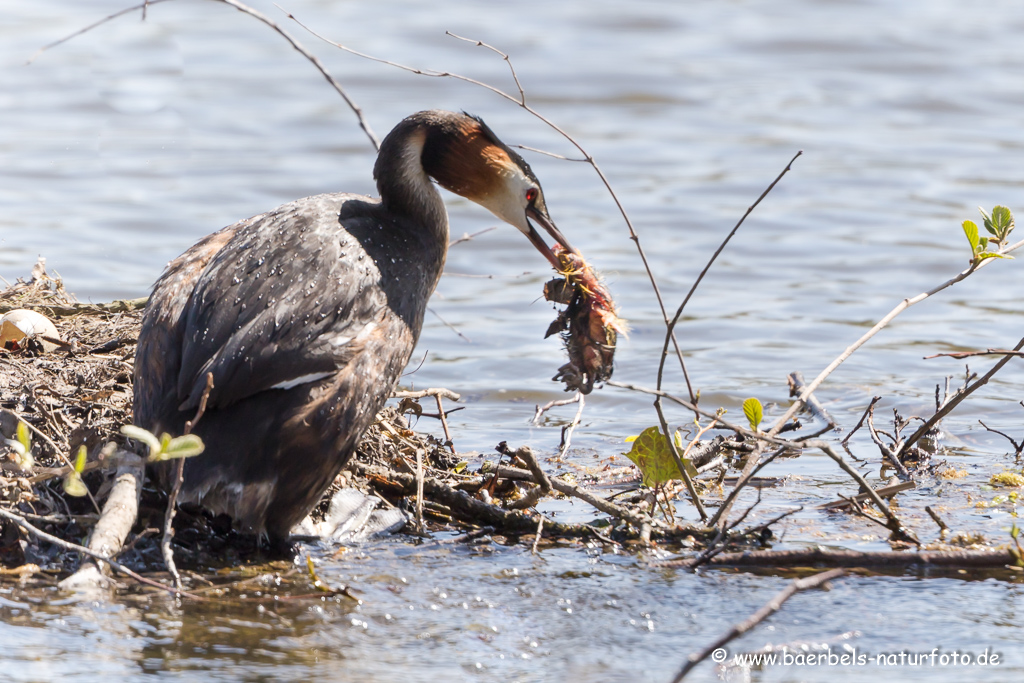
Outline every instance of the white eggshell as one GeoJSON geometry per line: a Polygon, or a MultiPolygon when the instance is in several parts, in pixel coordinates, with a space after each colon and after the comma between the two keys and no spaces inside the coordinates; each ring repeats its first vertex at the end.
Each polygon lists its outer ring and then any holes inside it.
{"type": "Polygon", "coordinates": [[[34,311],[23,309],[18,309],[6,313],[0,320],[0,346],[9,341],[19,341],[27,337],[37,338],[47,353],[57,350],[57,345],[39,338],[43,336],[59,339],[59,334],[55,326],[46,316],[34,311]]]}

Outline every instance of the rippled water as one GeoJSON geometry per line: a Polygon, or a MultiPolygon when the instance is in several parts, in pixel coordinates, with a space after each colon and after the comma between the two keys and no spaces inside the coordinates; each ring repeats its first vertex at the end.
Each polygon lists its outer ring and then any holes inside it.
{"type": "MultiPolygon", "coordinates": [[[[449,70],[515,89],[498,56],[444,35],[445,30],[493,43],[511,54],[530,103],[574,135],[601,164],[635,223],[667,299],[673,308],[723,235],[798,149],[805,155],[744,226],[693,299],[678,333],[703,402],[733,409],[748,395],[785,404],[787,372],[801,369],[809,378],[902,298],[928,289],[966,267],[968,250],[958,223],[999,202],[1021,211],[1024,84],[1024,5],[1007,0],[969,5],[941,0],[790,2],[361,3],[297,0],[284,6],[323,34],[361,50],[415,66],[449,70]]],[[[151,7],[146,23],[127,16],[23,64],[37,48],[124,6],[112,0],[0,2],[0,276],[25,276],[39,254],[83,300],[142,296],[166,263],[205,233],[298,197],[334,190],[371,192],[372,149],[343,103],[311,66],[266,28],[222,5],[184,0],[151,7]]],[[[185,605],[90,604],[0,587],[0,659],[14,680],[91,679],[173,671],[216,680],[468,679],[483,675],[508,680],[665,680],[691,652],[758,607],[784,579],[712,572],[697,576],[646,567],[635,558],[567,548],[532,555],[521,547],[457,551],[388,540],[337,559],[321,557],[324,578],[352,583],[365,602],[359,610],[336,604],[266,613],[185,605]]],[[[541,338],[553,311],[537,297],[549,270],[529,245],[507,225],[453,248],[419,345],[427,360],[409,379],[417,386],[447,386],[468,396],[467,409],[451,416],[459,450],[489,452],[500,439],[553,453],[572,408],[557,410],[542,427],[529,427],[534,405],[563,395],[549,379],[562,361],[558,342],[541,338]]],[[[1020,676],[1021,586],[1009,581],[873,577],[845,579],[831,592],[802,595],[739,646],[833,638],[851,630],[863,651],[997,648],[1013,668],[969,671],[982,681],[1020,676]]],[[[1021,335],[1021,267],[1005,261],[912,310],[839,369],[819,395],[847,430],[876,392],[907,414],[929,411],[936,382],[964,368],[952,359],[921,360],[935,351],[1012,346],[1021,335]]],[[[620,216],[590,167],[528,153],[561,230],[602,270],[633,330],[619,350],[616,379],[652,385],[663,333],[658,308],[620,216]]],[[[380,136],[407,113],[435,106],[481,114],[505,141],[577,156],[573,147],[513,105],[466,83],[420,77],[343,54],[290,26],[348,88],[380,136]]],[[[1013,363],[945,424],[956,462],[978,482],[1009,463],[1005,442],[983,431],[975,420],[1019,435],[1024,377],[1013,363]]],[[[591,396],[571,456],[585,466],[621,451],[623,438],[654,422],[648,398],[605,387],[591,396]]],[[[821,457],[809,455],[775,468],[805,479],[772,495],[761,514],[835,498],[837,474],[821,457]]],[[[870,526],[808,514],[786,532],[788,543],[819,542],[818,528],[860,547],[884,547],[870,526]]],[[[861,680],[866,669],[776,669],[753,673],[758,680],[861,680]]],[[[453,235],[494,225],[486,211],[449,195],[453,235]]],[[[1004,511],[977,511],[960,519],[963,529],[999,536],[1011,522],[1004,511]]],[[[963,679],[964,669],[900,669],[900,679],[963,679]]],[[[285,23],[271,2],[252,4],[285,23]]],[[[860,457],[877,458],[877,451],[860,441],[860,457]]],[[[668,386],[685,392],[675,368],[668,386]]]]}

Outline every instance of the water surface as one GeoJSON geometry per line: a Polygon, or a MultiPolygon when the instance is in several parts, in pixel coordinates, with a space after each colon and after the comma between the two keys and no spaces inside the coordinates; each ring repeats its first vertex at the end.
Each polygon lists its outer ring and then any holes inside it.
{"type": "MultiPolygon", "coordinates": [[[[703,284],[678,332],[703,402],[737,410],[747,395],[785,405],[787,372],[814,374],[902,298],[929,289],[968,265],[960,222],[999,202],[1022,210],[1023,6],[1006,0],[968,6],[948,1],[444,3],[292,1],[285,7],[325,35],[363,51],[415,66],[454,71],[515,90],[505,63],[493,53],[445,36],[446,30],[495,44],[511,55],[530,103],[575,136],[600,163],[633,219],[670,306],[674,307],[723,235],[799,149],[805,155],[749,220],[703,284]]],[[[84,301],[144,295],[167,261],[209,232],[292,199],[328,191],[372,192],[373,151],[344,104],[308,63],[265,27],[223,5],[185,0],[153,6],[145,23],[127,16],[25,63],[37,48],[125,6],[114,1],[0,1],[0,275],[25,277],[39,254],[84,301]]],[[[313,548],[326,579],[351,583],[365,603],[291,607],[275,613],[131,601],[100,605],[0,587],[0,659],[13,680],[96,680],[173,672],[215,680],[438,680],[496,676],[504,680],[667,680],[683,659],[781,589],[783,578],[712,572],[696,576],[651,568],[640,558],[571,547],[532,555],[524,548],[431,549],[397,538],[336,558],[313,548]]],[[[564,396],[550,378],[563,360],[557,340],[541,338],[554,312],[538,297],[549,270],[515,230],[504,226],[453,248],[422,336],[410,385],[450,387],[469,399],[451,421],[460,451],[489,453],[501,439],[553,454],[573,407],[556,410],[540,428],[528,424],[535,404],[564,396]]],[[[997,648],[1009,665],[968,673],[982,681],[1020,676],[1021,588],[1013,581],[953,577],[849,577],[830,592],[798,596],[766,626],[738,641],[741,648],[801,640],[826,641],[856,630],[851,642],[866,651],[997,648]]],[[[927,414],[942,376],[963,373],[963,362],[921,357],[942,351],[1011,346],[1021,337],[1021,267],[1005,261],[910,311],[841,368],[819,394],[830,411],[849,430],[872,395],[885,395],[878,413],[927,414]]],[[[589,166],[527,153],[562,231],[602,270],[633,330],[618,352],[617,379],[651,386],[664,332],[650,285],[615,206],[589,166]]],[[[508,102],[466,83],[421,77],[343,54],[290,26],[346,86],[380,136],[413,110],[438,107],[479,113],[504,140],[578,157],[569,143],[508,102]]],[[[950,462],[970,472],[966,481],[928,482],[904,500],[925,504],[943,495],[963,509],[967,493],[1009,464],[1006,442],[976,422],[1019,435],[1024,376],[1013,363],[945,424],[950,462]]],[[[649,398],[606,387],[591,394],[570,455],[574,464],[590,466],[622,451],[622,439],[655,422],[649,398]]],[[[769,495],[752,520],[849,492],[829,460],[810,454],[774,468],[802,478],[769,495]]],[[[875,527],[808,511],[787,526],[783,546],[826,541],[873,549],[886,547],[875,527]]],[[[962,512],[961,529],[1003,539],[1012,519],[1006,507],[962,512]]],[[[866,669],[774,669],[753,673],[757,680],[862,680],[866,669]]],[[[448,194],[453,236],[495,225],[486,211],[448,194]]],[[[900,670],[902,680],[963,679],[964,669],[900,670]]],[[[877,475],[877,448],[857,438],[853,449],[877,475]]],[[[568,519],[589,517],[580,507],[552,503],[549,511],[568,519]]],[[[914,526],[929,541],[938,531],[925,518],[914,526]]],[[[675,367],[667,381],[671,391],[686,391],[675,367]]],[[[271,2],[252,4],[286,24],[271,2]]]]}

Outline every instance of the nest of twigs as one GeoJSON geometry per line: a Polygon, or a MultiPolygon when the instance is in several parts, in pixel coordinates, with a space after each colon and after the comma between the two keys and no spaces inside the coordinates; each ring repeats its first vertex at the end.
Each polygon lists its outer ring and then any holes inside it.
{"type": "Polygon", "coordinates": [[[13,438],[13,414],[33,428],[37,465],[53,468],[67,465],[66,456],[85,444],[93,460],[108,441],[123,443],[119,428],[132,422],[132,379],[136,340],[142,312],[132,305],[99,307],[80,303],[64,289],[62,281],[47,274],[41,262],[33,270],[33,277],[27,282],[21,280],[0,293],[0,314],[17,309],[35,310],[49,317],[57,328],[62,345],[54,352],[44,353],[39,342],[31,341],[19,350],[0,349],[0,405],[4,410],[4,437],[13,438]]]}
{"type": "MultiPolygon", "coordinates": [[[[126,445],[119,428],[132,422],[132,382],[135,350],[145,299],[86,305],[75,300],[58,277],[48,275],[41,260],[28,281],[19,281],[0,292],[0,315],[21,308],[47,315],[58,332],[43,339],[25,338],[13,348],[0,349],[0,423],[5,441],[0,442],[0,506],[23,517],[54,536],[76,544],[89,535],[113,481],[117,455],[109,444],[126,445]],[[88,455],[84,478],[90,495],[71,497],[61,484],[72,469],[70,461],[83,445],[88,455]],[[30,426],[33,464],[24,470],[11,447],[19,421],[30,426]]],[[[445,529],[466,531],[471,536],[493,532],[496,539],[535,541],[541,517],[531,509],[541,497],[567,495],[588,500],[589,493],[572,478],[538,477],[539,467],[529,448],[513,451],[500,445],[498,458],[475,467],[473,473],[450,444],[411,429],[407,414],[424,420],[430,417],[415,400],[406,399],[396,408],[386,408],[366,433],[351,464],[340,475],[313,516],[322,516],[333,493],[342,487],[355,487],[407,512],[417,534],[445,529]]],[[[571,330],[570,365],[576,364],[586,389],[609,376],[618,322],[610,298],[588,266],[567,262],[566,282],[574,291],[564,320],[571,330]]],[[[182,566],[206,568],[268,558],[258,539],[237,535],[227,520],[184,505],[174,520],[174,550],[182,566]]],[[[119,561],[144,572],[163,569],[159,540],[167,500],[162,491],[146,482],[136,520],[119,561]]],[[[80,560],[77,553],[27,535],[12,522],[0,523],[0,565],[17,566],[32,563],[61,574],[74,569],[80,560]]],[[[612,516],[599,527],[623,541],[634,539],[643,524],[635,504],[602,503],[591,495],[589,502],[612,516]]],[[[555,538],[605,536],[590,524],[563,524],[550,519],[542,525],[548,543],[555,538]]],[[[677,537],[693,530],[655,524],[657,536],[677,537]]]]}

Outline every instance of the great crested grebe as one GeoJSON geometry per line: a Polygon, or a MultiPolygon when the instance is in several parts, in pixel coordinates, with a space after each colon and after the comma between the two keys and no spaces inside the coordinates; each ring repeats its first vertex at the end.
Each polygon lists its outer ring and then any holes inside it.
{"type": "MultiPolygon", "coordinates": [[[[214,378],[206,409],[195,429],[207,445],[204,454],[186,460],[180,501],[197,503],[212,512],[230,514],[238,529],[280,540],[318,503],[391,393],[418,340],[427,303],[441,276],[449,240],[448,221],[442,198],[430,181],[481,205],[525,234],[557,269],[558,260],[530,222],[538,223],[566,250],[575,252],[549,218],[540,184],[527,163],[504,144],[478,117],[443,111],[424,111],[405,118],[383,140],[373,172],[381,199],[351,194],[325,194],[297,200],[210,234],[168,265],[149,299],[138,342],[134,386],[135,424],[157,433],[180,434],[196,412],[210,372],[214,378]]],[[[164,465],[157,472],[166,489],[171,469],[164,465]]]]}

